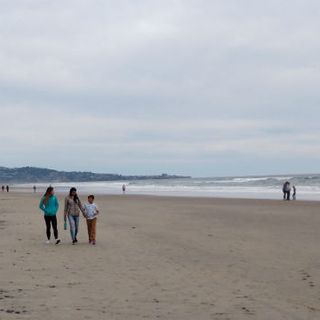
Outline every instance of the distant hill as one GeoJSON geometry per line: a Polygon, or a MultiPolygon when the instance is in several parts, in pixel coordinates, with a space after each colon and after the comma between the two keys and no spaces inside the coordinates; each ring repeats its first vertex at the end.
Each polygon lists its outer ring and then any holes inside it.
{"type": "Polygon", "coordinates": [[[162,179],[189,178],[191,178],[186,176],[170,175],[166,174],[147,176],[148,175],[138,176],[128,176],[117,174],[112,174],[106,173],[104,174],[88,172],[71,172],[59,171],[51,169],[31,167],[12,168],[0,167],[0,183],[25,183],[48,182],[81,182],[104,181],[132,180],[162,179]]]}

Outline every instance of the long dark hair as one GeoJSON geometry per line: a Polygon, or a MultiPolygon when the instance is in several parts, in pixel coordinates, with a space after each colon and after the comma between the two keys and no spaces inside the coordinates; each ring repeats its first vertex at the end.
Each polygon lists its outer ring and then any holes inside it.
{"type": "Polygon", "coordinates": [[[45,205],[47,205],[49,201],[49,199],[51,196],[51,194],[54,189],[54,188],[50,186],[51,187],[48,187],[44,195],[44,201],[43,201],[45,205]]]}
{"type": "Polygon", "coordinates": [[[72,196],[75,203],[78,203],[79,202],[79,198],[77,194],[77,193],[73,196],[72,195],[73,192],[77,192],[77,190],[75,187],[72,187],[70,190],[69,195],[71,198],[72,196]]]}

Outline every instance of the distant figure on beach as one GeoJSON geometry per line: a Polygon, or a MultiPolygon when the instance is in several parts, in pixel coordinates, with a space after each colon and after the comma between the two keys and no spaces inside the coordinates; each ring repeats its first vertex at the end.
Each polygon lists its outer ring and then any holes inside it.
{"type": "Polygon", "coordinates": [[[283,186],[283,190],[282,188],[283,194],[283,199],[288,201],[290,200],[291,186],[289,181],[286,181],[283,186]]]}
{"type": "Polygon", "coordinates": [[[6,191],[9,192],[9,188],[10,189],[8,185],[6,187],[6,191]]]}
{"type": "Polygon", "coordinates": [[[294,200],[296,200],[296,187],[294,184],[292,188],[293,189],[293,193],[292,198],[294,200]]]}
{"type": "Polygon", "coordinates": [[[124,195],[126,192],[126,186],[124,183],[122,186],[122,191],[124,195]]]}
{"type": "Polygon", "coordinates": [[[44,195],[41,199],[39,206],[39,207],[43,212],[46,225],[46,231],[47,239],[46,243],[48,244],[50,243],[51,233],[51,225],[53,230],[53,231],[55,239],[55,243],[56,245],[60,243],[61,241],[58,237],[57,219],[56,216],[57,213],[59,208],[59,204],[57,199],[55,195],[54,194],[54,188],[52,187],[48,187],[45,194],[44,195]]]}
{"type": "Polygon", "coordinates": [[[33,189],[34,193],[36,193],[36,189],[37,189],[35,185],[34,184],[33,189]]]}
{"type": "Polygon", "coordinates": [[[3,184],[2,186],[2,192],[6,191],[5,190],[5,186],[3,184]]]}
{"type": "Polygon", "coordinates": [[[69,195],[65,198],[64,217],[65,223],[68,219],[69,222],[70,232],[72,243],[74,245],[78,242],[77,237],[79,229],[79,225],[80,211],[82,207],[79,197],[78,198],[76,187],[75,189],[74,187],[70,189],[69,195]]]}
{"type": "Polygon", "coordinates": [[[86,219],[88,232],[89,242],[89,244],[96,245],[96,229],[97,217],[99,213],[99,210],[97,206],[94,202],[95,197],[93,196],[95,195],[89,195],[88,198],[88,203],[87,203],[83,206],[82,211],[86,219]]]}

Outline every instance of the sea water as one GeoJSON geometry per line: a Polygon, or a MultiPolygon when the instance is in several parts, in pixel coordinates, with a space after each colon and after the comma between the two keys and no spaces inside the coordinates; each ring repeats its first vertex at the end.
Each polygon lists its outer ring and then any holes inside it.
{"type": "Polygon", "coordinates": [[[71,187],[77,187],[79,194],[122,194],[122,185],[126,184],[126,194],[164,195],[171,196],[216,197],[245,198],[270,199],[282,199],[282,186],[285,181],[288,181],[297,188],[297,199],[306,200],[320,200],[320,174],[314,175],[294,175],[260,176],[226,177],[200,178],[174,179],[141,180],[129,181],[82,182],[60,183],[49,182],[47,183],[25,184],[14,185],[12,188],[31,192],[33,185],[37,185],[37,191],[43,192],[48,185],[54,186],[57,193],[67,193],[71,187]]]}

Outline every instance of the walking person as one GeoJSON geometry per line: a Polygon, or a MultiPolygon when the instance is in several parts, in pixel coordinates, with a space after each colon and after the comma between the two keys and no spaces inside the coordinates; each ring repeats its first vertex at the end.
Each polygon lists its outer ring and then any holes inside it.
{"type": "Polygon", "coordinates": [[[46,231],[47,239],[46,243],[48,244],[50,243],[51,233],[51,225],[53,230],[56,245],[60,243],[61,241],[58,236],[57,219],[56,215],[58,211],[59,207],[59,204],[57,199],[55,195],[54,194],[54,188],[52,187],[48,187],[45,194],[44,195],[41,199],[39,206],[39,208],[43,211],[44,215],[44,219],[46,224],[46,231]]]}
{"type": "Polygon", "coordinates": [[[78,197],[76,188],[71,188],[69,194],[65,199],[64,216],[65,223],[68,218],[69,224],[70,232],[72,243],[73,245],[77,243],[78,241],[77,237],[79,228],[80,208],[82,208],[82,206],[79,197],[78,197]]]}
{"type": "Polygon", "coordinates": [[[87,226],[88,230],[89,244],[96,245],[96,227],[97,217],[99,213],[99,210],[97,206],[94,202],[95,197],[93,196],[95,195],[89,195],[88,198],[88,203],[85,204],[83,208],[83,212],[85,217],[86,217],[87,226]]]}
{"type": "Polygon", "coordinates": [[[126,192],[126,186],[124,183],[122,186],[122,191],[124,195],[126,192]]]}
{"type": "Polygon", "coordinates": [[[9,189],[9,185],[6,186],[6,191],[9,192],[10,188],[9,189]]]}

